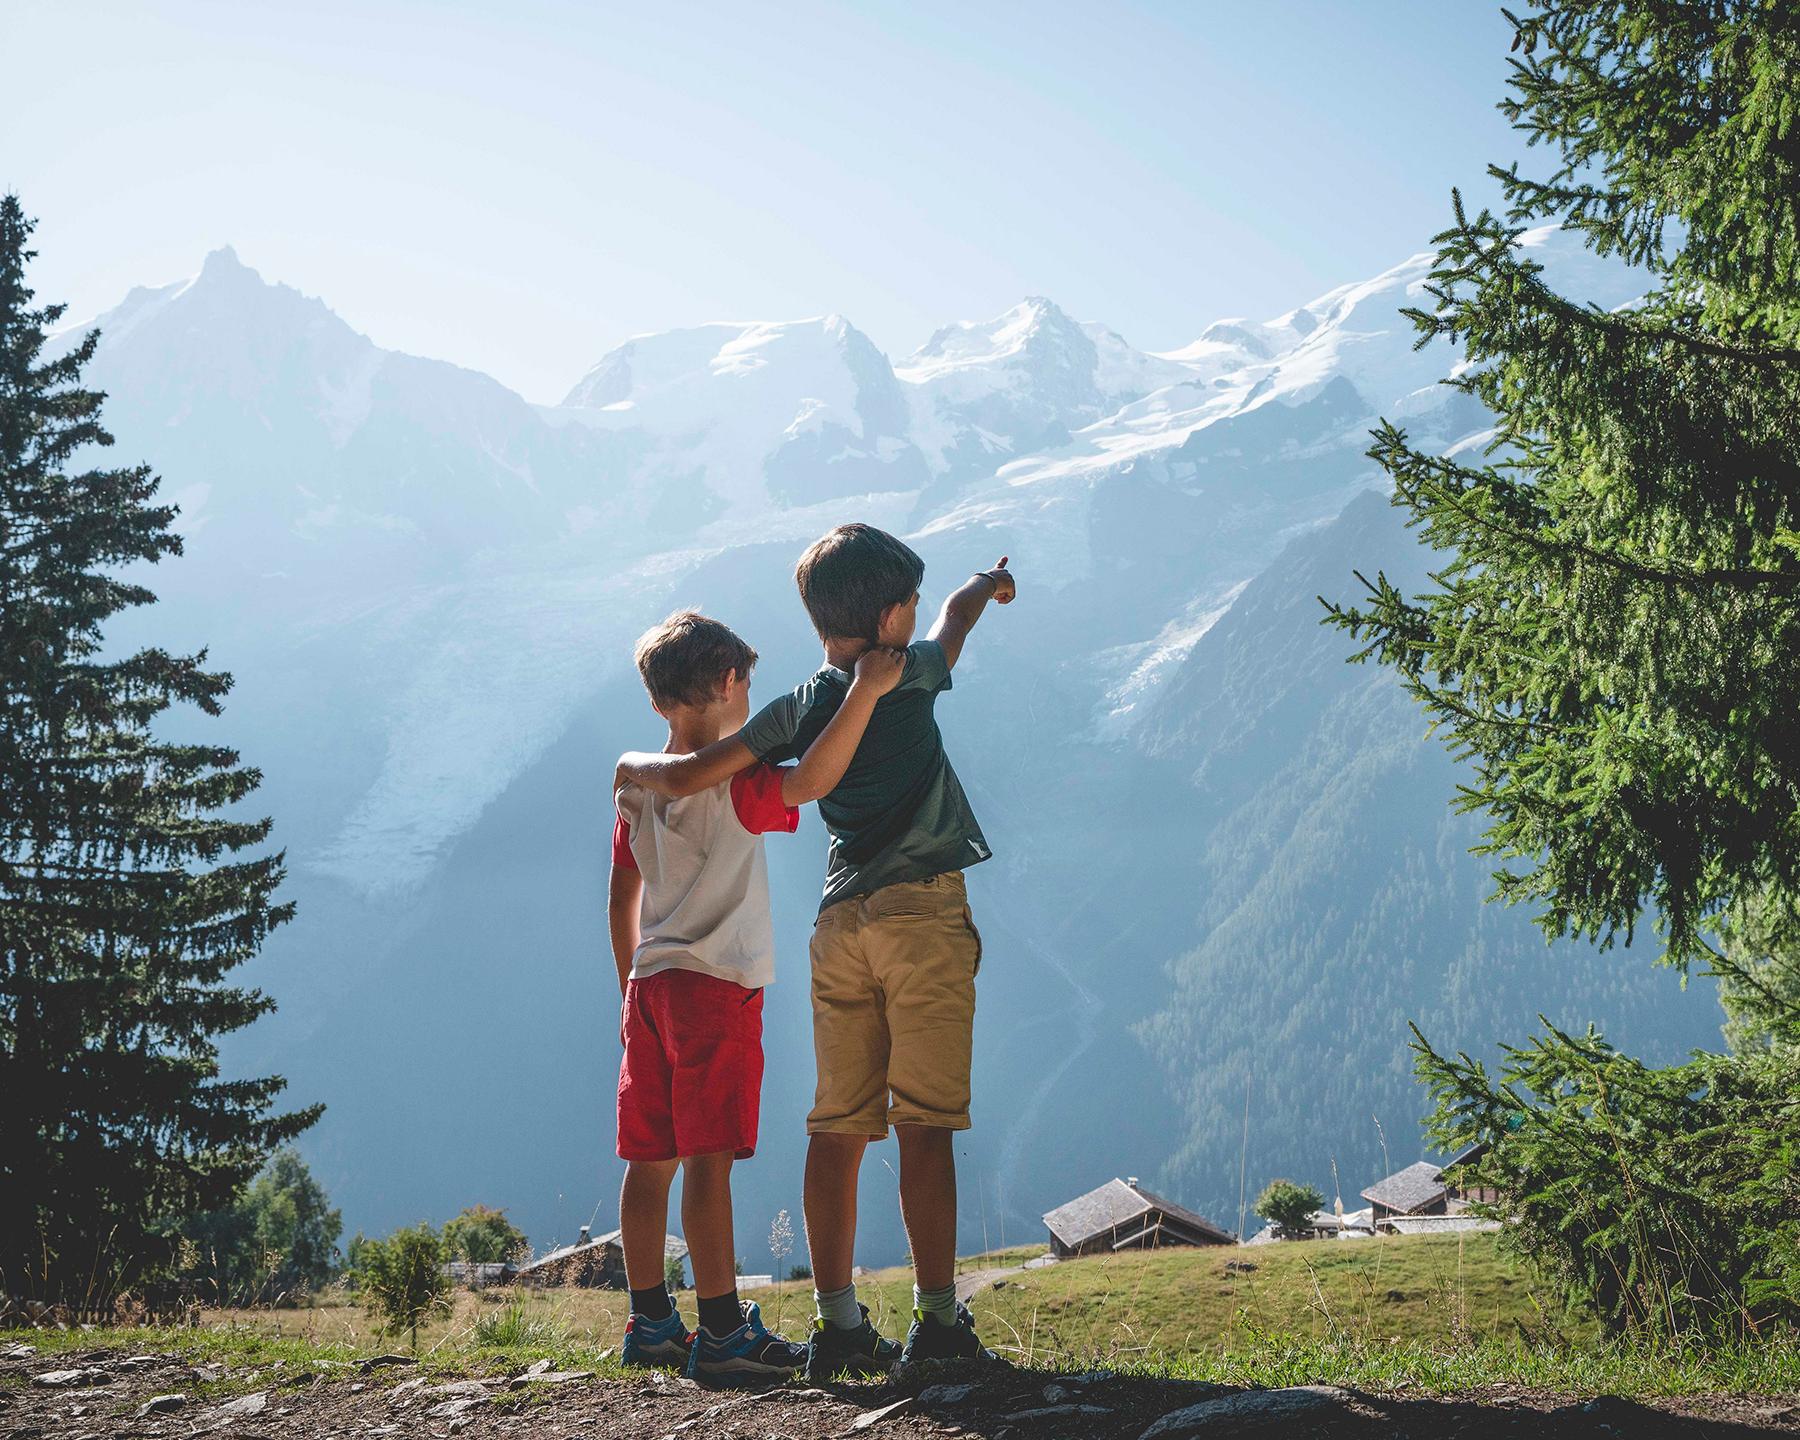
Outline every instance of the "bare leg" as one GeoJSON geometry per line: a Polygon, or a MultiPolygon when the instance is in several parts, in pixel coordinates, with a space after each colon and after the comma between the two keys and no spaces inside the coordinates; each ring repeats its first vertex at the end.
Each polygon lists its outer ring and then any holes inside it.
{"type": "Polygon", "coordinates": [[[825,1294],[851,1285],[857,1212],[857,1179],[869,1136],[815,1132],[810,1138],[804,1176],[804,1202],[805,1224],[815,1289],[825,1294]]]}
{"type": "Polygon", "coordinates": [[[896,1127],[900,1156],[900,1189],[902,1213],[912,1251],[917,1285],[922,1290],[938,1290],[954,1283],[957,1195],[953,1140],[955,1132],[941,1127],[902,1125],[896,1127]]]}
{"type": "Polygon", "coordinates": [[[711,1299],[727,1294],[736,1288],[736,1269],[730,1174],[734,1156],[729,1151],[688,1158],[681,1162],[683,1168],[682,1221],[692,1264],[697,1296],[711,1299]]]}
{"type": "Polygon", "coordinates": [[[628,1163],[620,1200],[621,1241],[624,1252],[628,1283],[632,1289],[647,1290],[664,1283],[664,1247],[666,1234],[669,1192],[679,1161],[633,1161],[628,1163]]]}

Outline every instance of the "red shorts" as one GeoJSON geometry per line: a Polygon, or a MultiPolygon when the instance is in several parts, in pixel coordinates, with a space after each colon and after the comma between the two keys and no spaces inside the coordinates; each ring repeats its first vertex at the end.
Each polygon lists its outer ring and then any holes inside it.
{"type": "Polygon", "coordinates": [[[679,968],[628,981],[623,1013],[624,1052],[618,1089],[617,1154],[625,1160],[661,1161],[729,1151],[739,1159],[750,1158],[756,1146],[764,1059],[761,1045],[763,993],[713,976],[679,968]]]}

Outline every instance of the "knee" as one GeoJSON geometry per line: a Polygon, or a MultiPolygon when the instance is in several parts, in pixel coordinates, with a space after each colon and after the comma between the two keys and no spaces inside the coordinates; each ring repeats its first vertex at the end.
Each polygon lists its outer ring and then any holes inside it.
{"type": "Polygon", "coordinates": [[[809,1136],[809,1154],[835,1160],[859,1158],[868,1144],[869,1137],[862,1135],[819,1132],[809,1136]]]}
{"type": "Polygon", "coordinates": [[[728,1188],[734,1157],[733,1152],[720,1152],[712,1154],[686,1158],[681,1163],[684,1173],[684,1185],[695,1189],[713,1192],[728,1188]]]}
{"type": "Polygon", "coordinates": [[[925,1155],[951,1155],[955,1131],[944,1127],[908,1124],[897,1124],[895,1128],[896,1139],[903,1156],[908,1154],[925,1155]]]}

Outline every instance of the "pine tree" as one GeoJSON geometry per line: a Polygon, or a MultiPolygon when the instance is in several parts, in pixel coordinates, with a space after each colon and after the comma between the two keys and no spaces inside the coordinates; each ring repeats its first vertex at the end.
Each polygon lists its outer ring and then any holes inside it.
{"type": "Polygon", "coordinates": [[[1396,503],[1447,558],[1426,593],[1410,597],[1379,576],[1363,607],[1327,607],[1372,658],[1394,667],[1475,773],[1459,804],[1486,817],[1485,852],[1502,857],[1498,896],[1535,905],[1550,935],[1629,940],[1649,913],[1675,966],[1705,965],[1724,979],[1742,1052],[1658,1070],[1617,1054],[1599,1037],[1555,1030],[1505,1050],[1500,1072],[1414,1037],[1418,1070],[1437,1102],[1430,1133],[1445,1148],[1488,1142],[1465,1179],[1503,1192],[1503,1244],[1532,1258],[1610,1327],[1763,1335],[1800,1317],[1800,992],[1790,981],[1800,942],[1800,10],[1782,0],[1546,0],[1514,24],[1511,121],[1558,157],[1545,180],[1498,168],[1506,219],[1456,206],[1431,279],[1435,309],[1409,311],[1423,344],[1440,336],[1464,347],[1469,366],[1453,381],[1495,414],[1495,439],[1482,465],[1412,449],[1402,429],[1383,424],[1371,452],[1393,478],[1396,503]],[[1642,303],[1606,314],[1558,295],[1514,242],[1521,227],[1552,219],[1645,273],[1642,303]]]}
{"type": "Polygon", "coordinates": [[[110,439],[100,424],[101,395],[80,386],[99,333],[48,359],[45,339],[64,307],[35,307],[26,279],[32,223],[10,194],[0,198],[0,1097],[0,1291],[93,1308],[166,1272],[180,1219],[226,1205],[278,1145],[312,1125],[321,1107],[275,1113],[280,1078],[221,1079],[214,1037],[239,1029],[273,1007],[268,997],[225,980],[292,911],[274,898],[284,870],[280,853],[238,857],[266,840],[271,823],[234,813],[261,780],[230,748],[158,739],[156,720],[175,704],[218,715],[231,677],[205,667],[205,653],[183,657],[152,648],[114,659],[103,646],[109,618],[155,599],[127,570],[182,551],[150,467],[86,468],[110,439]]]}
{"type": "Polygon", "coordinates": [[[1501,107],[1520,131],[1558,156],[1547,180],[1493,167],[1507,200],[1506,221],[1456,205],[1430,285],[1436,308],[1408,312],[1424,343],[1441,336],[1465,348],[1470,367],[1453,382],[1495,413],[1495,447],[1480,465],[1412,449],[1403,430],[1384,423],[1371,453],[1393,477],[1396,502],[1448,558],[1429,593],[1410,597],[1378,578],[1364,607],[1331,609],[1376,659],[1397,668],[1476,774],[1461,803],[1487,816],[1487,852],[1501,857],[1500,895],[1536,905],[1550,934],[1631,939],[1646,910],[1657,915],[1671,962],[1733,968],[1716,935],[1730,906],[1754,902],[1794,948],[1800,923],[1800,10],[1765,0],[1557,0],[1515,19],[1512,95],[1501,107]],[[1596,251],[1644,268],[1647,294],[1639,306],[1608,314],[1559,296],[1512,241],[1522,226],[1557,220],[1596,251]]]}

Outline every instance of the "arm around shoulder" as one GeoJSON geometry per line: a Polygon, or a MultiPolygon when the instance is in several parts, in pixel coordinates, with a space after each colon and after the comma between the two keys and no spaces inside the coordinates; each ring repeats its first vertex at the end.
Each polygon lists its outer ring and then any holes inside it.
{"type": "Polygon", "coordinates": [[[904,672],[905,652],[878,646],[867,651],[857,660],[853,682],[834,716],[809,747],[797,765],[782,773],[782,801],[791,807],[820,799],[837,786],[859,745],[878,699],[895,688],[904,672]]]}
{"type": "Polygon", "coordinates": [[[614,791],[627,783],[635,783],[655,793],[671,798],[690,796],[719,784],[754,761],[755,757],[741,739],[733,734],[688,755],[642,752],[628,752],[620,758],[615,773],[614,791]]]}

